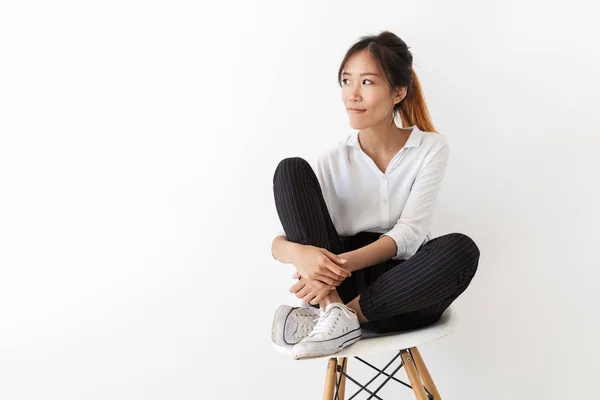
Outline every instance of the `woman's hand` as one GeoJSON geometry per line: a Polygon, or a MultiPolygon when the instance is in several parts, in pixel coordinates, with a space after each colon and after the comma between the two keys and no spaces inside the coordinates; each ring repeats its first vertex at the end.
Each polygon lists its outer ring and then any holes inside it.
{"type": "Polygon", "coordinates": [[[311,304],[316,305],[320,303],[335,287],[327,285],[317,280],[307,279],[302,278],[300,274],[297,271],[292,277],[300,280],[289,289],[290,293],[293,293],[300,299],[311,304]]]}
{"type": "Polygon", "coordinates": [[[301,277],[308,280],[319,281],[326,285],[335,286],[339,285],[343,280],[352,275],[349,271],[338,264],[342,265],[348,261],[332,253],[326,249],[310,245],[304,245],[299,248],[293,263],[301,277]]]}

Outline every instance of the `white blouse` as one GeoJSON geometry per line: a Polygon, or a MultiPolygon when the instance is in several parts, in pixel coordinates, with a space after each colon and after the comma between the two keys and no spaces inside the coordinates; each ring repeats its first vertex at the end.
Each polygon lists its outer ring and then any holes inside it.
{"type": "MultiPolygon", "coordinates": [[[[445,172],[449,156],[449,148],[445,135],[432,132],[423,132],[414,124],[411,133],[404,146],[390,161],[385,172],[381,171],[374,162],[362,149],[358,140],[358,131],[348,135],[346,139],[325,151],[317,158],[316,163],[309,162],[315,172],[321,187],[326,205],[339,236],[343,237],[352,236],[362,231],[381,233],[392,238],[397,246],[397,254],[392,258],[398,260],[413,257],[420,245],[433,238],[430,229],[436,200],[445,172]]],[[[278,228],[275,236],[286,236],[279,218],[277,218],[278,228]]]]}

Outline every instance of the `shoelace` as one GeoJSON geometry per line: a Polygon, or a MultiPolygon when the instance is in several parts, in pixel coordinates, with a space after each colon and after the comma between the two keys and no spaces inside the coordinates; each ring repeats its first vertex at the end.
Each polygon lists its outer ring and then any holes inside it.
{"type": "Polygon", "coordinates": [[[347,315],[350,313],[346,310],[336,306],[337,307],[332,307],[323,312],[320,317],[315,319],[316,322],[318,320],[317,324],[314,328],[310,334],[311,337],[321,333],[325,333],[325,332],[329,335],[331,334],[337,323],[342,312],[347,315]],[[336,314],[335,318],[329,315],[335,310],[336,314]]]}
{"type": "Polygon", "coordinates": [[[314,318],[314,315],[306,313],[296,313],[294,317],[294,321],[296,322],[297,326],[296,332],[294,333],[293,337],[298,339],[299,335],[304,336],[312,331],[314,326],[314,322],[319,318],[314,318]]]}

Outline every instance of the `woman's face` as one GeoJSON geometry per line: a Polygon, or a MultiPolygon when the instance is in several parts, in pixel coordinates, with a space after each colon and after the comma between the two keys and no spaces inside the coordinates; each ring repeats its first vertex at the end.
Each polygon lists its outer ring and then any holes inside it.
{"type": "Polygon", "coordinates": [[[372,126],[390,122],[392,115],[393,106],[404,98],[406,91],[406,87],[398,88],[398,94],[393,93],[387,81],[367,52],[363,50],[352,55],[347,61],[342,73],[342,98],[353,129],[364,129],[372,126]],[[356,108],[365,111],[359,112],[354,112],[348,108],[356,108]]]}

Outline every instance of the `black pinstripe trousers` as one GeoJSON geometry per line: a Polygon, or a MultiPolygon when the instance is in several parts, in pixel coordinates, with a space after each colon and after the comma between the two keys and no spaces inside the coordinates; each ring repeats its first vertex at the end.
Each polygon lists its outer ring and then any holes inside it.
{"type": "MultiPolygon", "coordinates": [[[[480,254],[478,247],[470,237],[461,233],[451,233],[432,239],[421,245],[415,255],[406,260],[388,260],[354,272],[339,285],[336,290],[345,305],[360,294],[359,304],[362,312],[369,321],[361,324],[362,328],[381,333],[394,332],[422,327],[436,322],[448,306],[466,289],[476,272],[480,254]]],[[[379,239],[380,233],[360,232],[353,236],[342,237],[338,235],[327,208],[318,179],[309,163],[301,157],[284,158],[276,168],[273,180],[274,195],[277,212],[288,240],[296,243],[324,248],[335,254],[339,254],[361,248],[379,239]]]]}

